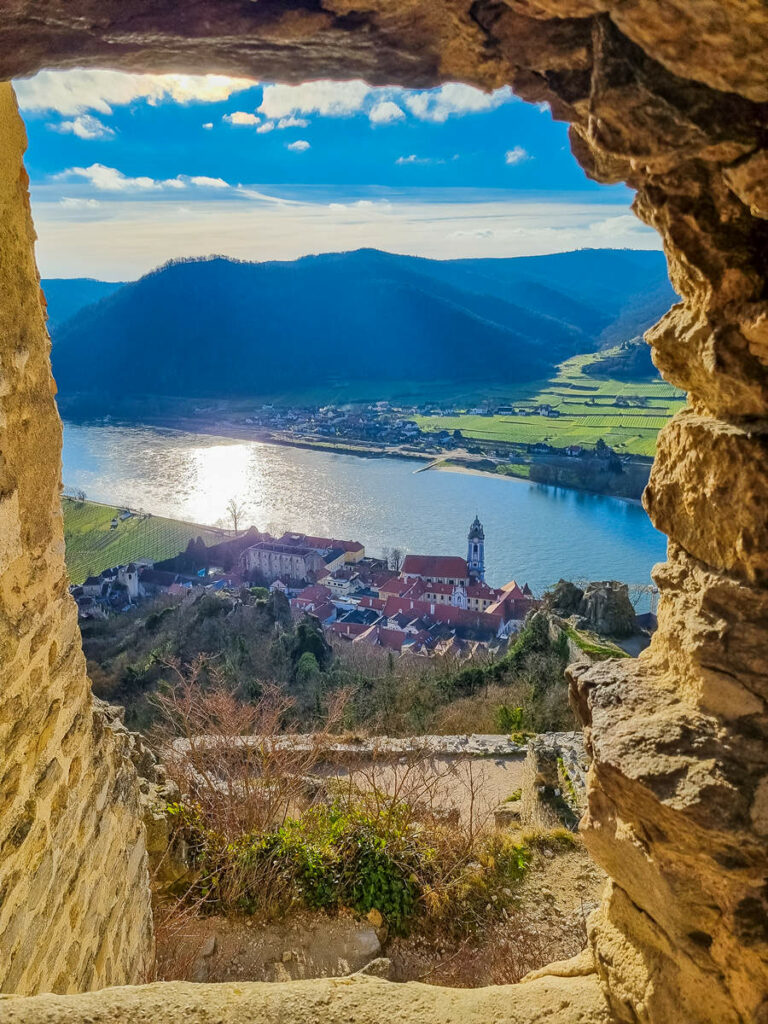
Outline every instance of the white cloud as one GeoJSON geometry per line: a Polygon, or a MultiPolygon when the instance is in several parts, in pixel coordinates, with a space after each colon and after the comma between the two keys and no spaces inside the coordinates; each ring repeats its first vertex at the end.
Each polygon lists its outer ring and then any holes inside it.
{"type": "Polygon", "coordinates": [[[282,119],[294,115],[315,113],[326,116],[348,116],[361,110],[371,90],[367,84],[361,81],[337,82],[322,80],[298,85],[269,85],[264,88],[262,102],[258,109],[260,113],[271,119],[282,119]]]}
{"type": "Polygon", "coordinates": [[[287,145],[287,149],[291,151],[298,152],[304,152],[310,148],[310,144],[305,140],[298,140],[287,145]]]}
{"type": "Polygon", "coordinates": [[[277,124],[277,129],[285,129],[293,127],[306,127],[309,125],[309,121],[304,118],[292,116],[280,118],[277,124]]]}
{"type": "Polygon", "coordinates": [[[223,115],[222,120],[234,126],[251,126],[260,124],[261,118],[255,114],[243,111],[235,111],[229,114],[223,115]]]}
{"type": "Polygon", "coordinates": [[[530,159],[530,154],[521,146],[517,145],[505,152],[505,163],[508,165],[515,165],[530,159]]]}
{"type": "Polygon", "coordinates": [[[48,124],[49,128],[60,133],[69,133],[86,140],[109,138],[115,136],[115,131],[110,127],[104,124],[97,118],[90,115],[80,115],[69,121],[63,121],[58,124],[48,124]]]}
{"type": "Polygon", "coordinates": [[[92,109],[106,115],[111,113],[113,106],[126,105],[140,98],[154,105],[169,99],[178,103],[203,102],[220,102],[228,99],[233,93],[254,87],[256,83],[248,79],[216,75],[177,75],[128,74],[123,72],[88,70],[60,71],[41,71],[32,78],[16,81],[14,85],[20,108],[24,111],[40,111],[51,110],[72,116],[92,109]]]}
{"type": "Polygon", "coordinates": [[[209,130],[213,129],[213,123],[211,122],[207,122],[202,125],[203,129],[209,130]]]}
{"type": "Polygon", "coordinates": [[[215,188],[220,189],[230,187],[228,182],[221,178],[216,178],[205,176],[191,176],[189,179],[190,184],[201,187],[215,188]]]}
{"type": "Polygon", "coordinates": [[[156,179],[146,176],[130,177],[117,169],[96,163],[86,167],[72,167],[54,176],[54,180],[69,180],[73,178],[85,179],[96,190],[110,192],[130,192],[153,191],[169,189],[174,190],[184,190],[190,185],[200,187],[220,189],[232,188],[224,179],[205,176],[194,176],[178,175],[174,178],[166,179],[156,179]]]}
{"type": "Polygon", "coordinates": [[[405,115],[403,111],[397,104],[390,100],[379,101],[370,111],[368,115],[372,124],[389,124],[404,119],[405,115]]]}
{"type": "Polygon", "coordinates": [[[257,128],[257,133],[264,134],[272,131],[275,127],[275,121],[268,120],[261,125],[257,128]]]}
{"type": "Polygon", "coordinates": [[[425,157],[420,157],[415,154],[411,154],[406,156],[401,156],[396,159],[395,163],[399,165],[423,165],[430,164],[434,162],[431,158],[425,157]]]}
{"type": "Polygon", "coordinates": [[[97,200],[93,198],[63,197],[59,200],[59,205],[67,209],[92,209],[100,207],[101,203],[97,200]]]}
{"type": "Polygon", "coordinates": [[[162,187],[160,182],[147,176],[131,177],[124,175],[120,170],[96,163],[86,167],[73,167],[56,175],[57,179],[83,178],[95,188],[102,191],[150,190],[162,187]]]}
{"type": "Polygon", "coordinates": [[[405,105],[413,115],[419,119],[434,122],[445,122],[449,117],[488,111],[514,99],[511,89],[505,86],[491,93],[485,93],[473,87],[458,83],[450,83],[436,89],[409,94],[404,97],[405,105]]]}

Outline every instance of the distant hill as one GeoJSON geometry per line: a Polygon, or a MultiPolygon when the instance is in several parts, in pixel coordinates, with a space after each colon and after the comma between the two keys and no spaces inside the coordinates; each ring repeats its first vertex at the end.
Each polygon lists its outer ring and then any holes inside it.
{"type": "Polygon", "coordinates": [[[583,372],[588,376],[623,381],[639,381],[657,378],[658,372],[651,359],[651,349],[642,337],[636,337],[607,352],[600,358],[583,367],[583,372]]]}
{"type": "Polygon", "coordinates": [[[123,286],[124,282],[106,282],[89,278],[76,278],[72,279],[43,279],[41,283],[46,297],[49,330],[54,333],[59,326],[76,314],[80,309],[110,295],[123,286]]]}
{"type": "Polygon", "coordinates": [[[652,324],[675,299],[660,251],[590,250],[547,256],[506,259],[436,261],[367,250],[307,257],[291,262],[246,263],[219,258],[174,261],[77,312],[54,330],[54,369],[62,395],[88,392],[102,395],[235,396],[296,391],[340,380],[425,380],[518,382],[545,377],[554,365],[571,355],[626,340],[652,324]],[[626,321],[632,326],[622,337],[614,337],[616,325],[626,321]]]}

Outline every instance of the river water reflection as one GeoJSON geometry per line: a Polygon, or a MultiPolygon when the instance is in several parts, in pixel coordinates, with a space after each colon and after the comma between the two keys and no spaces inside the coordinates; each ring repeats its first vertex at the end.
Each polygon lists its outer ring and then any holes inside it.
{"type": "Polygon", "coordinates": [[[65,424],[63,457],[64,485],[80,487],[94,500],[126,504],[159,514],[210,525],[224,517],[227,500],[234,495],[247,504],[249,521],[276,534],[287,529],[362,541],[370,554],[378,554],[386,546],[397,546],[414,553],[465,554],[467,528],[477,512],[485,526],[487,579],[496,586],[512,578],[528,582],[537,591],[563,578],[619,579],[631,583],[649,583],[651,566],[665,558],[665,538],[655,530],[641,506],[616,499],[507,479],[441,471],[413,472],[421,464],[394,458],[372,459],[144,427],[88,426],[65,424]]]}

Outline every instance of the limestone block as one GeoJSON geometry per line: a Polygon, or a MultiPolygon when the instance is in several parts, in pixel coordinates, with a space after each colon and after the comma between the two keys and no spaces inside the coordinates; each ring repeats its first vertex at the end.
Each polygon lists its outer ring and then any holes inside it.
{"type": "MultiPolygon", "coordinates": [[[[669,679],[657,677],[653,657],[637,661],[605,662],[586,671],[577,665],[569,669],[573,699],[586,726],[587,746],[592,755],[588,793],[588,810],[580,825],[586,846],[613,880],[619,912],[610,929],[596,928],[593,945],[615,1009],[621,1007],[627,992],[632,994],[630,1003],[641,1021],[663,1022],[679,990],[688,992],[689,1010],[681,1019],[693,1022],[757,1020],[768,985],[768,896],[764,888],[768,859],[763,833],[766,767],[764,734],[747,724],[741,731],[725,728],[719,719],[693,708],[669,679]]],[[[612,914],[610,900],[600,919],[612,914]]]]}
{"type": "Polygon", "coordinates": [[[646,339],[651,344],[653,361],[667,380],[690,393],[691,402],[713,415],[729,419],[749,417],[766,417],[768,413],[768,366],[759,337],[760,325],[753,306],[745,306],[746,319],[742,327],[741,319],[725,321],[720,317],[709,317],[698,311],[677,305],[646,333],[646,339]]]}
{"type": "Polygon", "coordinates": [[[685,411],[673,418],[659,436],[656,459],[644,497],[644,504],[654,524],[695,558],[738,579],[763,585],[768,582],[768,429],[761,423],[740,427],[685,411]]]}

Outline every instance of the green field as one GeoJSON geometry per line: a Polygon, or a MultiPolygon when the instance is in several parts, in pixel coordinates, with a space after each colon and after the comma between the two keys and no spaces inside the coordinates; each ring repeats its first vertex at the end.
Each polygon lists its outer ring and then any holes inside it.
{"type": "Polygon", "coordinates": [[[230,534],[225,531],[156,516],[136,515],[119,523],[116,529],[111,529],[110,522],[121,512],[119,508],[86,501],[81,502],[66,497],[62,498],[67,565],[71,581],[76,584],[82,583],[89,575],[96,575],[105,569],[141,558],[157,561],[172,557],[187,547],[188,539],[200,536],[208,544],[218,543],[230,534]]]}
{"type": "Polygon", "coordinates": [[[591,448],[601,438],[620,453],[654,456],[657,434],[667,421],[685,405],[685,394],[664,381],[626,382],[593,378],[583,373],[584,366],[605,353],[575,356],[561,364],[555,377],[539,385],[525,387],[505,395],[502,402],[519,408],[532,408],[545,403],[560,411],[559,418],[550,418],[539,415],[494,415],[416,416],[416,421],[422,430],[459,429],[466,436],[488,441],[521,442],[525,444],[546,443],[559,447],[577,443],[591,448]],[[631,406],[616,406],[619,396],[631,401],[631,406]]]}

